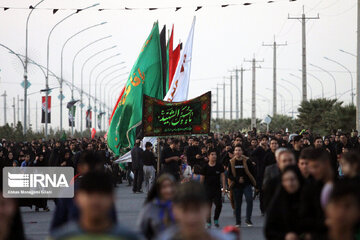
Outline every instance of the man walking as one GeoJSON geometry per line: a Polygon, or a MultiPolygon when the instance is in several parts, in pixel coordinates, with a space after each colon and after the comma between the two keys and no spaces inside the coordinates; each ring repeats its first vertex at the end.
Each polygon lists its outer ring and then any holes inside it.
{"type": "Polygon", "coordinates": [[[218,228],[219,226],[219,219],[222,207],[222,202],[221,183],[223,187],[223,193],[225,190],[225,181],[224,168],[221,164],[217,162],[217,154],[216,149],[209,149],[208,153],[208,157],[209,161],[203,168],[200,177],[200,182],[204,184],[208,200],[211,203],[207,221],[207,228],[211,228],[211,212],[212,204],[215,203],[214,226],[218,228]]]}
{"type": "Polygon", "coordinates": [[[153,146],[151,142],[146,142],[145,147],[146,149],[143,154],[143,161],[144,167],[143,165],[144,179],[144,191],[147,192],[150,190],[153,184],[155,177],[155,169],[156,163],[155,156],[152,150],[153,148],[153,146]]]}
{"type": "Polygon", "coordinates": [[[140,139],[136,139],[134,146],[135,147],[131,150],[132,166],[132,170],[134,174],[133,189],[133,193],[142,193],[141,186],[142,188],[143,176],[143,151],[140,147],[140,139]]]}
{"type": "Polygon", "coordinates": [[[165,172],[173,175],[176,179],[176,180],[180,180],[180,163],[181,165],[180,158],[181,154],[179,151],[180,143],[178,139],[172,139],[170,143],[170,147],[164,149],[161,156],[162,156],[162,161],[164,169],[162,170],[165,172]]]}
{"type": "Polygon", "coordinates": [[[254,167],[249,158],[243,155],[243,150],[241,145],[236,145],[234,151],[234,158],[230,159],[229,172],[229,178],[232,182],[230,187],[233,188],[234,199],[235,203],[235,208],[236,226],[240,228],[241,222],[241,208],[243,195],[245,195],[246,203],[246,217],[245,222],[248,226],[252,226],[251,218],[252,214],[253,206],[253,195],[252,186],[256,187],[256,181],[254,175],[255,171],[254,167]]]}

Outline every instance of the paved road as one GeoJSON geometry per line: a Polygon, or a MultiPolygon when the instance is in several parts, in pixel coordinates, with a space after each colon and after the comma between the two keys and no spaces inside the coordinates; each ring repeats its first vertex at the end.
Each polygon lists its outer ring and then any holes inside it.
{"type": "MultiPolygon", "coordinates": [[[[135,231],[137,230],[135,225],[138,214],[144,202],[145,194],[133,194],[130,187],[127,187],[126,184],[120,184],[116,189],[116,203],[117,215],[120,223],[135,231]]],[[[52,200],[48,202],[50,212],[34,212],[34,207],[32,210],[27,207],[22,207],[21,210],[23,218],[23,222],[25,227],[25,232],[28,239],[39,240],[43,239],[47,236],[50,223],[55,206],[52,200]]],[[[252,219],[254,226],[252,227],[242,226],[241,230],[242,234],[242,240],[263,240],[263,222],[264,220],[260,213],[258,200],[254,202],[253,218],[252,219]]],[[[223,226],[235,224],[235,220],[232,214],[232,210],[228,199],[224,204],[220,219],[220,225],[223,226]]],[[[246,203],[244,199],[242,212],[244,215],[246,203]]],[[[243,218],[241,222],[245,222],[243,218]]]]}

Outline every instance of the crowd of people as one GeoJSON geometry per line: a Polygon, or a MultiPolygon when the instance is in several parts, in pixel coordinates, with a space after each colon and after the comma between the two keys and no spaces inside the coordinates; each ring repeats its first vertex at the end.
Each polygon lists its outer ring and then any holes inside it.
{"type": "MultiPolygon", "coordinates": [[[[93,237],[102,239],[240,239],[239,230],[245,225],[251,228],[254,199],[258,198],[261,212],[264,217],[264,235],[267,240],[297,240],[304,239],[349,240],[360,239],[360,138],[355,130],[349,134],[340,131],[325,137],[318,136],[307,130],[291,134],[283,131],[260,133],[255,129],[246,133],[236,132],[229,134],[216,133],[203,136],[164,138],[159,140],[155,149],[152,143],[137,139],[131,151],[131,163],[117,162],[107,148],[105,139],[69,139],[65,141],[49,141],[35,140],[31,142],[9,142],[3,139],[0,148],[0,166],[26,167],[37,166],[70,166],[74,168],[75,176],[74,186],[75,198],[55,199],[56,206],[51,223],[49,239],[87,239],[93,237]],[[131,185],[134,194],[146,194],[146,199],[137,220],[138,233],[134,233],[120,226],[121,214],[117,217],[114,196],[114,187],[124,181],[131,185]],[[225,194],[230,200],[234,218],[234,226],[224,226],[220,221],[225,194]],[[246,204],[246,214],[241,213],[243,198],[246,204]]],[[[35,206],[35,211],[49,211],[46,199],[32,199],[18,200],[8,199],[0,197],[0,227],[0,239],[24,239],[21,216],[18,206],[35,206]]]]}

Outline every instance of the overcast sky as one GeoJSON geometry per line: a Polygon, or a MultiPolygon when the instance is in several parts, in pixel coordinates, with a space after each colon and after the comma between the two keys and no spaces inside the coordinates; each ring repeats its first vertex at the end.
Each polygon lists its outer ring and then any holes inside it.
{"type": "MultiPolygon", "coordinates": [[[[287,42],[288,46],[278,48],[278,79],[279,85],[278,112],[291,115],[292,95],[295,109],[301,98],[299,91],[291,85],[280,80],[284,78],[301,88],[301,80],[291,76],[290,73],[301,77],[301,23],[296,20],[288,20],[288,14],[295,17],[301,16],[303,4],[308,17],[314,17],[320,14],[320,20],[309,20],[307,24],[307,61],[330,71],[336,79],[338,97],[347,104],[351,102],[351,82],[349,73],[339,66],[324,59],[325,56],[337,60],[351,70],[355,80],[355,58],[338,50],[343,49],[351,53],[356,54],[356,0],[299,0],[293,3],[286,0],[274,0],[273,4],[265,0],[232,1],[218,0],[197,1],[199,0],[165,1],[146,0],[142,1],[91,0],[45,0],[38,8],[83,8],[97,2],[101,4],[96,9],[80,12],[62,23],[53,32],[50,43],[50,69],[60,76],[60,57],[62,45],[70,36],[86,27],[106,21],[105,25],[91,29],[79,35],[70,41],[64,50],[64,79],[71,81],[73,57],[82,47],[94,40],[110,35],[113,37],[95,44],[79,55],[75,64],[75,85],[80,87],[80,70],[85,60],[98,51],[116,45],[117,47],[102,54],[88,62],[84,69],[84,89],[88,92],[89,73],[101,60],[118,53],[122,54],[107,61],[94,69],[91,93],[100,86],[94,86],[95,77],[107,67],[124,61],[126,68],[108,77],[108,80],[130,70],[138,55],[141,47],[149,33],[154,21],[159,21],[160,27],[166,23],[168,30],[173,23],[175,27],[174,42],[185,41],[194,15],[196,19],[189,97],[193,98],[207,91],[216,92],[216,86],[223,83],[225,77],[230,77],[229,70],[242,66],[248,70],[252,64],[243,60],[249,60],[254,56],[260,60],[264,60],[256,71],[257,109],[257,117],[261,118],[272,113],[272,76],[273,52],[271,47],[262,47],[263,42],[272,44],[275,34],[277,43],[287,42]],[[152,7],[166,8],[157,10],[97,11],[98,8],[120,9],[125,7],[133,8],[152,7]],[[238,5],[221,8],[220,4],[239,3],[246,2],[255,3],[249,6],[238,5]],[[281,106],[282,96],[285,103],[285,112],[281,106]],[[178,11],[168,7],[184,7],[178,11]],[[196,12],[196,6],[205,6],[196,12]]],[[[30,19],[29,28],[29,58],[46,66],[46,45],[48,33],[53,26],[73,10],[59,11],[54,15],[51,10],[34,10],[30,19]]],[[[0,47],[0,93],[7,92],[7,122],[13,122],[12,99],[18,95],[23,99],[23,88],[19,85],[23,80],[23,69],[19,60],[5,49],[0,47]]],[[[19,54],[25,54],[25,28],[26,18],[30,10],[12,9],[6,11],[0,10],[0,42],[19,54]]],[[[27,92],[34,93],[45,87],[45,77],[37,67],[29,64],[29,80],[32,84],[27,92]]],[[[330,76],[308,64],[308,71],[322,80],[326,97],[333,97],[335,92],[334,83],[330,76]]],[[[251,117],[251,70],[244,73],[244,117],[251,117]]],[[[105,86],[107,99],[115,101],[121,89],[120,80],[126,79],[128,75],[123,75],[105,86]]],[[[51,126],[55,128],[59,126],[59,89],[54,89],[51,94],[52,98],[52,121],[51,126]]],[[[35,129],[35,104],[38,103],[38,121],[40,122],[41,93],[36,93],[30,96],[30,121],[35,129]]],[[[30,5],[35,5],[37,1],[29,0],[0,0],[0,7],[10,7],[26,8],[30,5]]],[[[308,75],[308,81],[312,91],[308,90],[308,97],[321,97],[322,90],[319,81],[308,75]]],[[[64,86],[64,128],[68,128],[66,103],[72,98],[69,88],[64,86]]],[[[226,85],[226,111],[230,110],[230,88],[226,85]]],[[[4,123],[3,110],[3,98],[0,98],[0,125],[4,123]]],[[[56,78],[50,78],[49,83],[50,87],[59,87],[56,78]]],[[[220,100],[220,110],[222,110],[222,89],[219,94],[220,100]]],[[[23,106],[21,101],[20,118],[22,119],[23,106]]],[[[233,106],[235,111],[235,81],[233,106]]],[[[229,85],[229,78],[225,80],[229,85]]],[[[74,98],[78,98],[77,91],[74,98]]]]}

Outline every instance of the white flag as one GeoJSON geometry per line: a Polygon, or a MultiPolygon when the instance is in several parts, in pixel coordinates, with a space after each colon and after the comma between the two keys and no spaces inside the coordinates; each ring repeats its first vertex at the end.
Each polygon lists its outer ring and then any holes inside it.
{"type": "Polygon", "coordinates": [[[182,52],[170,87],[163,101],[175,102],[179,102],[184,101],[188,99],[188,94],[190,79],[191,66],[192,52],[193,41],[195,22],[196,18],[194,18],[191,29],[189,34],[187,40],[185,47],[182,52]]]}

